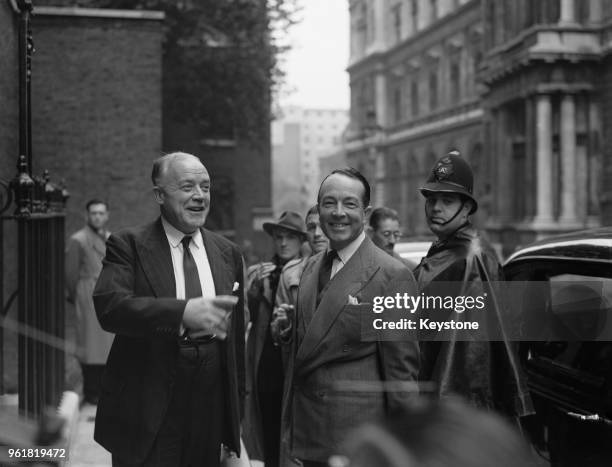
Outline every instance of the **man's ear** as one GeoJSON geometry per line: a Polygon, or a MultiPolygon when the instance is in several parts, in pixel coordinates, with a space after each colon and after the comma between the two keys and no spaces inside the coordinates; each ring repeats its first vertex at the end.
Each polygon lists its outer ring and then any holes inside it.
{"type": "Polygon", "coordinates": [[[160,187],[154,185],[153,190],[155,200],[158,204],[162,205],[164,202],[165,195],[163,191],[160,187]]]}
{"type": "Polygon", "coordinates": [[[463,209],[465,212],[466,217],[470,216],[470,212],[474,206],[474,202],[468,199],[463,205],[463,209]]]}
{"type": "Polygon", "coordinates": [[[364,209],[364,224],[365,226],[368,221],[372,211],[372,207],[373,206],[369,205],[364,209]]]}

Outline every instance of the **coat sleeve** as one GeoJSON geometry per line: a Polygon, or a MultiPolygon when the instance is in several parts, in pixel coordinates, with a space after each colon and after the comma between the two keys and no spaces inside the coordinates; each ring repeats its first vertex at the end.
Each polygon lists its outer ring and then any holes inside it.
{"type": "MultiPolygon", "coordinates": [[[[380,340],[377,344],[378,356],[383,380],[397,382],[408,383],[405,391],[399,390],[390,387],[386,394],[387,412],[392,413],[415,400],[418,396],[417,381],[420,364],[419,348],[416,333],[400,341],[392,341],[380,340]],[[415,383],[411,388],[409,383],[415,383]]],[[[385,292],[385,296],[394,296],[398,293],[402,294],[417,295],[416,283],[412,274],[408,269],[402,268],[401,273],[395,273],[385,292]]],[[[403,310],[391,310],[390,314],[397,313],[398,317],[403,310]]]]}
{"type": "Polygon", "coordinates": [[[136,275],[141,267],[136,256],[135,248],[131,247],[128,238],[121,236],[111,235],[107,241],[106,256],[103,262],[103,267],[95,288],[93,296],[94,304],[98,319],[103,329],[116,334],[137,337],[155,336],[174,339],[179,335],[181,323],[186,301],[173,298],[160,298],[152,296],[142,296],[137,294],[135,289],[136,275]]]}
{"type": "Polygon", "coordinates": [[[65,277],[68,300],[70,303],[74,303],[76,295],[76,287],[78,282],[80,271],[80,267],[82,252],[81,246],[77,239],[72,237],[68,240],[65,257],[65,277]]]}

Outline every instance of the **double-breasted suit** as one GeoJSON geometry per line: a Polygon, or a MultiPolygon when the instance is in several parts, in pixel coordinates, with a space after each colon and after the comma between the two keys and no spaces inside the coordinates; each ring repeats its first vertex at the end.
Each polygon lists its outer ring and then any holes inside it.
{"type": "Polygon", "coordinates": [[[408,339],[401,342],[361,341],[361,313],[372,313],[372,304],[375,296],[394,296],[398,293],[416,294],[416,284],[411,272],[402,264],[374,245],[369,238],[365,238],[357,250],[324,288],[317,307],[318,276],[325,254],[319,253],[308,260],[300,281],[295,324],[293,331],[292,348],[285,388],[283,411],[283,437],[293,457],[323,463],[336,451],[347,432],[359,424],[393,411],[413,397],[415,392],[371,391],[351,390],[350,386],[341,388],[338,384],[354,381],[378,382],[383,381],[411,382],[416,380],[419,368],[419,354],[417,341],[408,339]]]}
{"type": "MultiPolygon", "coordinates": [[[[174,383],[179,349],[178,337],[187,300],[177,299],[170,247],[160,219],[150,224],[116,233],[109,238],[102,271],[94,292],[94,301],[98,318],[103,328],[116,334],[110,353],[102,383],[102,391],[96,417],[95,440],[126,463],[142,463],[150,450],[166,413],[174,383]]],[[[207,254],[217,295],[238,295],[239,301],[231,315],[226,339],[222,343],[222,361],[225,395],[223,443],[236,452],[240,451],[239,423],[243,409],[244,385],[244,330],[243,267],[241,255],[237,247],[226,239],[205,229],[200,229],[207,254]],[[235,282],[240,286],[234,291],[235,282]]]]}

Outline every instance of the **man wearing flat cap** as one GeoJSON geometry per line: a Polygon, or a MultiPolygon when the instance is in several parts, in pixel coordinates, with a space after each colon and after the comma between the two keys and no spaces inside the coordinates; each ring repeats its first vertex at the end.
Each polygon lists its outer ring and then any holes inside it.
{"type": "Polygon", "coordinates": [[[281,348],[275,344],[270,332],[270,323],[272,319],[276,293],[282,269],[285,264],[300,256],[302,244],[306,239],[306,232],[303,219],[297,212],[287,211],[282,213],[277,222],[268,222],[263,224],[264,231],[273,238],[275,253],[271,261],[260,263],[250,267],[247,273],[247,296],[251,319],[251,326],[247,342],[247,394],[245,404],[244,441],[251,459],[264,461],[267,467],[279,466],[281,404],[284,378],[281,348]]]}

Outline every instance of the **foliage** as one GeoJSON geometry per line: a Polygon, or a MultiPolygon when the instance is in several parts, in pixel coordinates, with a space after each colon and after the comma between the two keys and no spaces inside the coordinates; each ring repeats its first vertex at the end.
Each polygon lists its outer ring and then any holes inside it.
{"type": "Polygon", "coordinates": [[[252,143],[256,143],[266,134],[269,122],[271,93],[278,92],[284,82],[281,57],[288,50],[287,31],[297,20],[300,8],[297,0],[77,0],[70,3],[85,7],[158,10],[165,11],[164,76],[164,119],[195,124],[204,138],[248,139],[252,143]]]}

